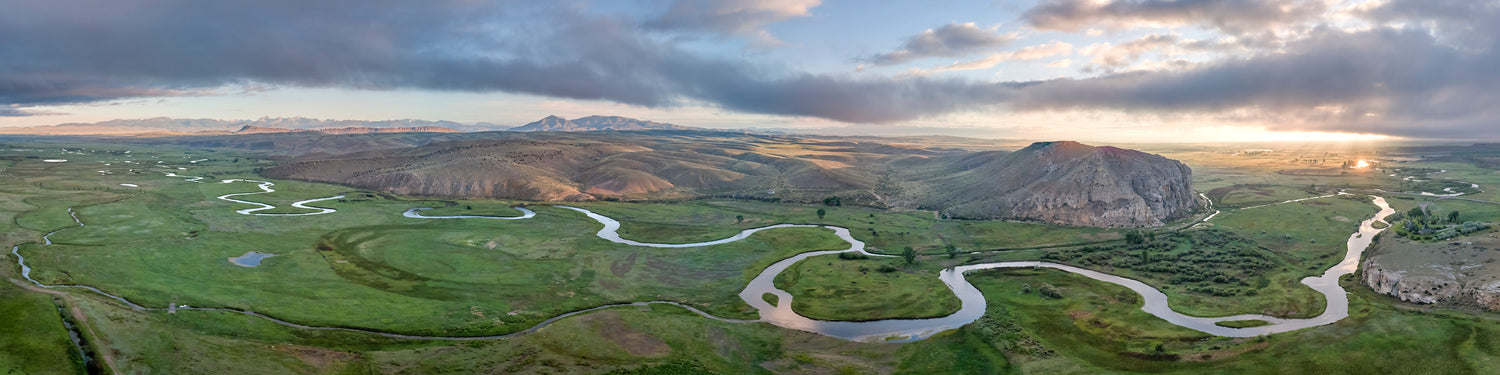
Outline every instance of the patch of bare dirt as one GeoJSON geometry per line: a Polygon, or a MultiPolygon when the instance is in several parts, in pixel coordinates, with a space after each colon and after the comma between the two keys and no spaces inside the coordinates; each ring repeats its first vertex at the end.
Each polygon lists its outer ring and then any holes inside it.
{"type": "Polygon", "coordinates": [[[600,334],[605,338],[633,356],[644,357],[660,357],[671,353],[671,348],[660,339],[654,336],[630,327],[614,311],[606,311],[592,315],[593,319],[598,325],[600,334]]]}
{"type": "Polygon", "coordinates": [[[610,267],[611,271],[614,275],[614,276],[624,278],[633,267],[636,261],[637,253],[633,252],[624,259],[613,262],[610,267]]]}
{"type": "Polygon", "coordinates": [[[1220,360],[1232,357],[1255,350],[1261,349],[1266,347],[1270,344],[1264,342],[1259,344],[1238,346],[1234,347],[1182,356],[1179,360],[1193,362],[1199,362],[1220,360]]]}
{"type": "Polygon", "coordinates": [[[280,352],[291,354],[303,362],[322,370],[327,370],[332,365],[347,363],[360,358],[359,354],[315,347],[292,345],[269,345],[270,349],[280,352]]]}

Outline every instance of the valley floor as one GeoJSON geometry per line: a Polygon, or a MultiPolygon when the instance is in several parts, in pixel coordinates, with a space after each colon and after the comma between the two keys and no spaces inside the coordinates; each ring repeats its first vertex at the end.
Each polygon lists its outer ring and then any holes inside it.
{"type": "MultiPolygon", "coordinates": [[[[526,205],[536,216],[524,220],[426,219],[401,216],[408,208],[431,207],[420,216],[521,216],[520,202],[452,201],[397,197],[342,186],[266,179],[254,173],[271,162],[242,155],[181,149],[80,144],[63,149],[0,152],[1,244],[25,257],[32,279],[46,285],[89,285],[147,307],[207,307],[249,311],[296,324],[428,336],[485,336],[519,332],[564,313],[615,303],[668,300],[726,319],[757,319],[757,313],[736,294],[771,263],[806,251],[847,249],[850,245],[824,228],[785,228],[759,232],[743,240],[699,248],[653,248],[615,243],[593,235],[602,225],[581,213],[549,205],[526,205]],[[221,197],[274,205],[255,214],[325,213],[302,216],[257,216],[235,211],[257,207],[221,197]],[[230,261],[251,252],[272,253],[253,268],[230,261]],[[275,191],[258,194],[257,182],[221,182],[237,178],[273,182],[275,191]]],[[[1331,325],[1262,337],[1222,339],[1174,325],[1141,311],[1141,297],[1122,287],[1052,270],[1017,269],[976,272],[968,278],[987,300],[987,312],[976,322],[911,343],[854,342],[765,324],[714,320],[675,305],[622,306],[566,317],[529,334],[489,340],[455,341],[402,339],[351,331],[301,329],[233,311],[137,310],[86,290],[61,288],[62,295],[38,293],[16,265],[0,268],[0,308],[11,317],[0,330],[0,370],[30,373],[75,373],[89,366],[123,372],[208,373],[699,373],[1494,373],[1500,361],[1500,324],[1479,315],[1408,307],[1344,277],[1351,316],[1331,325]],[[81,336],[77,347],[68,339],[69,325],[81,336]]],[[[721,239],[751,228],[784,223],[834,225],[847,228],[875,254],[896,255],[909,245],[917,258],[816,256],[779,275],[775,284],[795,297],[792,306],[804,315],[829,320],[935,317],[958,310],[954,296],[936,279],[937,270],[963,264],[1044,259],[1139,279],[1163,291],[1180,312],[1208,316],[1255,313],[1294,318],[1318,315],[1326,302],[1296,281],[1339,263],[1345,238],[1375,210],[1366,201],[1278,185],[1247,193],[1217,195],[1225,212],[1191,230],[1162,229],[1145,241],[1125,241],[1127,231],[990,221],[934,220],[930,214],[727,200],[653,204],[590,203],[578,206],[622,221],[619,237],[642,242],[683,243],[721,239]],[[1169,270],[1153,268],[1153,262],[1175,265],[1169,270]]],[[[4,263],[19,264],[8,251],[4,263]]]]}

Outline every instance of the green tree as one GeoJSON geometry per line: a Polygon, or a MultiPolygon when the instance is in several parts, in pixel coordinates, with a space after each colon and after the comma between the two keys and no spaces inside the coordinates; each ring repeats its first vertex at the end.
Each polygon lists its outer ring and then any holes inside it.
{"type": "Polygon", "coordinates": [[[1449,222],[1452,223],[1457,223],[1460,216],[1460,213],[1457,211],[1451,211],[1447,216],[1449,222]]]}
{"type": "Polygon", "coordinates": [[[1140,244],[1144,242],[1145,238],[1140,231],[1129,231],[1124,234],[1127,244],[1135,245],[1140,244]]]}
{"type": "Polygon", "coordinates": [[[917,253],[913,247],[909,246],[905,246],[901,254],[907,265],[910,265],[915,263],[917,257],[917,253]]]}
{"type": "Polygon", "coordinates": [[[956,246],[950,243],[945,245],[945,250],[947,254],[949,259],[955,259],[958,254],[958,250],[956,246]]]}
{"type": "Polygon", "coordinates": [[[1415,207],[1408,211],[1407,217],[1415,218],[1422,218],[1426,216],[1425,211],[1420,207],[1415,207]]]}
{"type": "Polygon", "coordinates": [[[736,215],[736,222],[738,223],[742,223],[744,220],[744,216],[742,215],[736,215]]]}
{"type": "Polygon", "coordinates": [[[820,208],[816,210],[816,214],[819,220],[825,219],[826,211],[827,210],[820,208]]]}

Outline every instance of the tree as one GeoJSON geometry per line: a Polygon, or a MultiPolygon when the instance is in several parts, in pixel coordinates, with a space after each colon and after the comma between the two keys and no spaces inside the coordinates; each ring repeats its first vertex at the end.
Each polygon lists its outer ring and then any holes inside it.
{"type": "Polygon", "coordinates": [[[816,214],[819,220],[825,219],[826,211],[827,210],[820,208],[816,210],[816,214]]]}
{"type": "Polygon", "coordinates": [[[1129,231],[1124,234],[1127,244],[1133,245],[1140,244],[1144,242],[1145,238],[1140,231],[1129,231]]]}
{"type": "Polygon", "coordinates": [[[1415,218],[1422,218],[1426,216],[1425,211],[1420,207],[1415,207],[1408,211],[1407,217],[1415,218]]]}
{"type": "Polygon", "coordinates": [[[823,199],[823,204],[830,206],[841,206],[841,200],[838,196],[834,196],[823,199]]]}
{"type": "Polygon", "coordinates": [[[736,222],[738,223],[742,223],[744,220],[744,216],[742,215],[736,215],[736,222]]]}
{"type": "Polygon", "coordinates": [[[956,246],[950,243],[945,245],[945,250],[947,254],[949,259],[955,259],[958,254],[958,250],[956,246]]]}
{"type": "Polygon", "coordinates": [[[1460,216],[1460,213],[1457,211],[1452,211],[1447,215],[1449,223],[1457,223],[1460,216]]]}
{"type": "Polygon", "coordinates": [[[913,247],[909,246],[905,246],[901,254],[907,265],[910,265],[915,263],[917,257],[917,253],[913,247]]]}

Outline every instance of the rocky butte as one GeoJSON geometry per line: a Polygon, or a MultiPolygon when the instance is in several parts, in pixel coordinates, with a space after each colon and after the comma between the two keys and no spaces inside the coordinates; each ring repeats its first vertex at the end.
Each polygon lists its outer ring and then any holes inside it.
{"type": "Polygon", "coordinates": [[[1096,147],[1070,141],[1035,143],[1018,151],[1003,155],[995,154],[971,163],[959,163],[964,170],[946,171],[947,176],[935,179],[931,186],[940,186],[923,201],[925,206],[936,209],[945,217],[972,219],[1013,219],[1065,225],[1103,227],[1136,227],[1159,226],[1169,221],[1187,216],[1199,208],[1192,187],[1191,169],[1183,163],[1159,155],[1107,146],[1096,147]]]}
{"type": "Polygon", "coordinates": [[[1365,283],[1377,292],[1395,297],[1405,302],[1474,308],[1500,312],[1500,252],[1495,251],[1500,245],[1500,236],[1489,234],[1462,237],[1434,243],[1414,241],[1390,234],[1387,230],[1369,249],[1361,267],[1365,283]]]}

